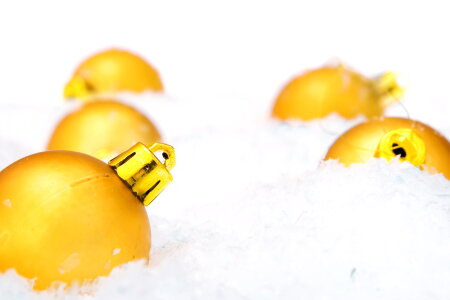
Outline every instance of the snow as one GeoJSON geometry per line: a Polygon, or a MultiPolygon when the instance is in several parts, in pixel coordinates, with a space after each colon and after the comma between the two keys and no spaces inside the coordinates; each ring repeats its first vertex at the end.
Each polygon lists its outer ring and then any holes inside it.
{"type": "MultiPolygon", "coordinates": [[[[447,299],[450,295],[448,284],[450,277],[450,182],[442,175],[430,175],[407,163],[377,159],[347,168],[334,161],[320,162],[328,148],[338,135],[361,120],[346,121],[335,115],[321,121],[283,123],[268,117],[272,101],[232,99],[227,101],[180,99],[158,94],[146,93],[139,95],[124,93],[119,96],[120,100],[139,109],[149,116],[162,132],[166,142],[174,146],[177,154],[177,165],[173,170],[174,181],[148,209],[152,230],[151,264],[147,266],[140,262],[132,262],[115,269],[110,276],[99,279],[93,286],[83,287],[84,294],[77,290],[35,293],[27,282],[11,271],[0,276],[0,293],[4,299],[296,299],[447,299]]],[[[25,153],[27,148],[32,152],[42,150],[51,132],[51,126],[76,104],[54,107],[42,105],[40,109],[10,108],[6,114],[16,116],[3,121],[14,127],[27,118],[31,125],[37,120],[46,120],[47,125],[36,127],[32,140],[41,142],[39,146],[28,143],[29,130],[16,133],[13,142],[2,142],[0,146],[7,154],[0,162],[3,167],[25,153]]]]}

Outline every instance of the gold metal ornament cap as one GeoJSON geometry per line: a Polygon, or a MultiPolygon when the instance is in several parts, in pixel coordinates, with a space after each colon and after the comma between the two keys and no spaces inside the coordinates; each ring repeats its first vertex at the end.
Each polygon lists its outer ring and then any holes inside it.
{"type": "Polygon", "coordinates": [[[164,189],[173,179],[169,171],[174,167],[176,163],[175,152],[173,147],[169,145],[155,142],[152,146],[148,147],[141,143],[138,143],[131,148],[110,161],[109,164],[121,179],[130,187],[133,192],[147,207],[164,189]],[[162,152],[163,163],[155,155],[156,152],[162,152]]]}
{"type": "Polygon", "coordinates": [[[83,99],[88,98],[93,91],[92,87],[88,85],[84,78],[78,75],[75,75],[66,85],[64,88],[64,95],[63,93],[64,98],[69,99],[76,98],[83,99]]]}
{"type": "Polygon", "coordinates": [[[375,86],[381,96],[382,100],[384,106],[387,106],[400,100],[403,98],[405,92],[403,87],[399,84],[398,79],[398,75],[393,72],[388,72],[383,74],[375,79],[375,86]]]}
{"type": "Polygon", "coordinates": [[[388,132],[381,138],[378,147],[376,156],[383,157],[389,161],[390,160],[395,157],[399,157],[400,160],[404,161],[408,161],[415,166],[420,166],[425,163],[426,151],[426,147],[424,142],[411,128],[399,128],[388,132]]]}

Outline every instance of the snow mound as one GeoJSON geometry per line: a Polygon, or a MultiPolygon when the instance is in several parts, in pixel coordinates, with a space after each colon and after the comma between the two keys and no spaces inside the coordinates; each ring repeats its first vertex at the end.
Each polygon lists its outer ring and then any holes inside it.
{"type": "MultiPolygon", "coordinates": [[[[345,121],[333,116],[325,120],[308,123],[287,124],[267,119],[269,103],[238,99],[223,101],[182,100],[146,94],[138,96],[124,94],[120,99],[144,111],[160,128],[167,142],[174,146],[177,154],[177,165],[173,171],[174,181],[148,209],[152,227],[153,242],[150,265],[134,262],[121,266],[80,293],[78,289],[37,293],[31,290],[28,282],[10,270],[0,276],[0,294],[4,299],[300,299],[450,299],[450,182],[441,175],[428,174],[407,163],[374,159],[365,164],[357,164],[347,168],[334,161],[321,162],[322,157],[337,136],[358,121],[345,121]]],[[[18,133],[14,142],[24,147],[29,146],[26,137],[18,133]]],[[[48,122],[52,124],[64,113],[60,108],[48,122]]],[[[43,140],[50,135],[50,125],[44,133],[33,138],[43,140]]],[[[0,139],[0,149],[13,147],[0,139]]],[[[13,113],[22,114],[23,109],[16,109],[13,113]]],[[[0,163],[7,164],[4,158],[0,157],[0,163]]]]}

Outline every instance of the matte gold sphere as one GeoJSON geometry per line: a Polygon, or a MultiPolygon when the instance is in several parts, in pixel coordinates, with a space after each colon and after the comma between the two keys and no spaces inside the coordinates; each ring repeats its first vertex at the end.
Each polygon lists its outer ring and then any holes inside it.
{"type": "Polygon", "coordinates": [[[72,78],[66,86],[64,92],[65,98],[76,98],[83,99],[102,94],[111,94],[123,91],[142,92],[146,90],[159,91],[163,91],[163,86],[157,71],[147,62],[140,57],[127,51],[115,49],[111,49],[92,56],[83,62],[76,70],[72,78]]]}
{"type": "Polygon", "coordinates": [[[70,285],[76,281],[89,281],[100,276],[108,275],[113,268],[121,264],[138,259],[148,260],[151,242],[149,221],[144,206],[131,192],[107,164],[85,154],[68,151],[50,151],[31,155],[14,163],[0,172],[0,272],[13,269],[26,278],[36,278],[34,288],[40,290],[48,288],[55,282],[63,282],[70,285]]]}
{"type": "Polygon", "coordinates": [[[431,173],[441,173],[450,180],[450,143],[446,138],[429,126],[420,122],[408,119],[400,118],[384,118],[382,119],[369,121],[358,125],[352,128],[339,137],[331,147],[325,157],[325,160],[330,159],[336,159],[340,162],[349,165],[353,163],[362,163],[367,161],[373,157],[384,157],[388,159],[395,157],[405,160],[431,173]]]}
{"type": "Polygon", "coordinates": [[[392,73],[388,73],[377,80],[369,79],[357,73],[342,66],[335,67],[324,67],[307,72],[295,78],[286,85],[282,90],[275,101],[272,113],[274,117],[282,120],[293,119],[305,120],[306,121],[319,118],[323,118],[331,113],[337,113],[345,118],[353,118],[359,115],[363,115],[369,118],[377,117],[383,115],[385,105],[387,104],[387,95],[394,91],[399,96],[400,90],[393,77],[392,73]]]}
{"type": "Polygon", "coordinates": [[[88,154],[103,160],[108,160],[123,152],[138,142],[150,145],[161,139],[159,132],[148,118],[135,109],[129,106],[116,101],[106,100],[99,100],[88,102],[77,110],[67,115],[56,127],[50,139],[47,150],[69,150],[76,151],[88,154]]]}

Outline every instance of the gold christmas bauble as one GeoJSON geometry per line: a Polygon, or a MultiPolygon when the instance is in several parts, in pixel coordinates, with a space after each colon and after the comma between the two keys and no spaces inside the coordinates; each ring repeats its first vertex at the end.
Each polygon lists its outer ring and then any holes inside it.
{"type": "Polygon", "coordinates": [[[50,139],[47,150],[69,150],[76,151],[88,154],[103,160],[109,159],[117,155],[138,142],[150,145],[161,139],[159,132],[148,118],[135,109],[127,105],[111,100],[98,100],[85,103],[82,107],[66,116],[56,127],[50,139]]]}
{"type": "Polygon", "coordinates": [[[147,62],[140,57],[127,51],[115,49],[111,49],[106,51],[99,53],[85,60],[76,70],[71,79],[64,89],[64,98],[72,98],[87,99],[93,96],[104,94],[113,94],[122,91],[142,92],[146,90],[159,91],[163,91],[163,86],[157,71],[147,62]]]}
{"type": "Polygon", "coordinates": [[[100,276],[107,275],[116,266],[134,260],[141,259],[148,260],[151,242],[149,221],[144,206],[108,165],[99,160],[84,154],[70,151],[50,151],[31,155],[14,163],[0,172],[0,273],[12,268],[21,275],[31,279],[35,278],[34,288],[39,290],[46,289],[55,282],[63,282],[70,285],[75,282],[89,281],[100,276]]]}
{"type": "Polygon", "coordinates": [[[393,73],[387,73],[375,80],[367,78],[341,65],[334,67],[324,67],[307,72],[295,78],[284,87],[278,96],[275,102],[272,113],[274,117],[283,120],[294,119],[305,120],[305,121],[324,117],[332,113],[337,113],[345,118],[353,118],[359,115],[363,115],[369,118],[377,117],[382,115],[386,106],[401,96],[402,91],[395,81],[393,73]]]}
{"type": "Polygon", "coordinates": [[[381,119],[369,121],[358,125],[352,128],[339,137],[329,149],[324,159],[336,159],[340,162],[349,165],[353,163],[362,163],[367,161],[373,157],[383,157],[389,160],[397,156],[401,160],[407,161],[431,173],[441,173],[450,180],[450,142],[443,136],[432,128],[425,124],[417,121],[401,118],[383,118],[381,119]]]}

